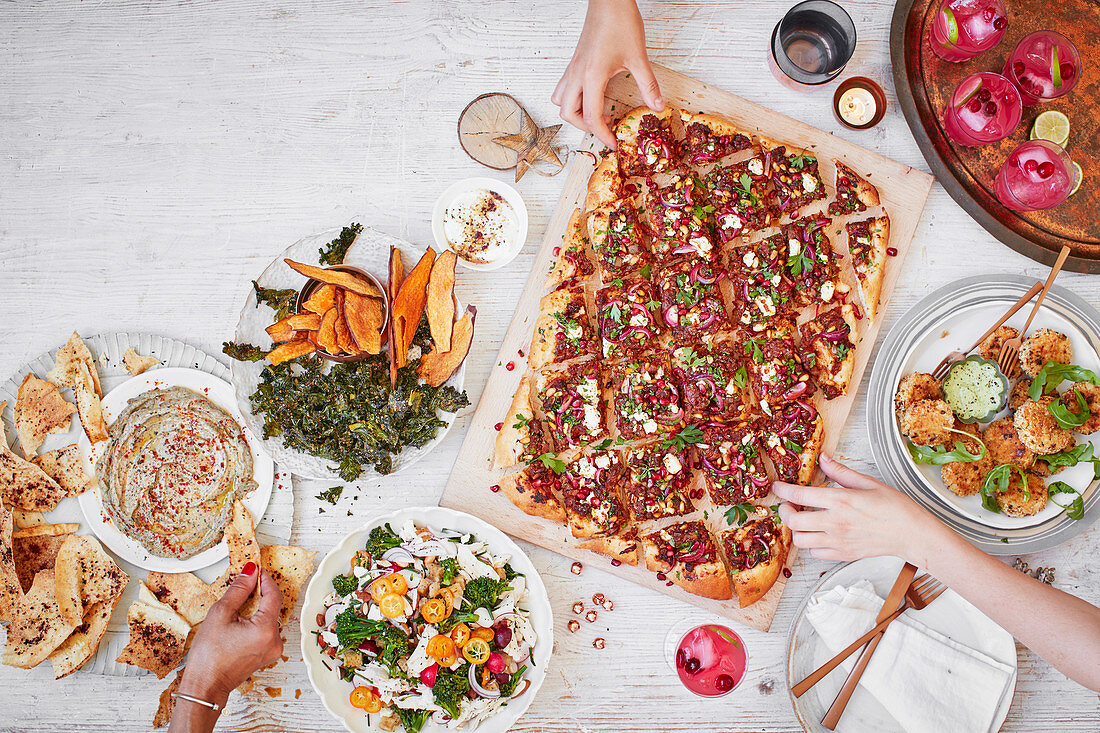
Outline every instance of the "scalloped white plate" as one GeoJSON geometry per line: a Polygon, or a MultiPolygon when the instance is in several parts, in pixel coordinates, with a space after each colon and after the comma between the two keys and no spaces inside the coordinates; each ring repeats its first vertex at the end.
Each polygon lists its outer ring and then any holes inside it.
{"type": "MultiPolygon", "coordinates": [[[[353,686],[341,679],[335,670],[326,667],[314,634],[318,629],[316,618],[322,607],[324,598],[332,592],[331,578],[346,571],[355,552],[365,547],[370,530],[387,522],[396,528],[411,518],[417,524],[437,530],[448,529],[470,534],[487,543],[491,551],[498,556],[507,556],[514,569],[524,575],[528,581],[529,595],[527,603],[538,639],[532,653],[533,665],[528,678],[531,682],[529,690],[475,728],[478,733],[504,733],[518,720],[531,704],[545,677],[554,642],[552,610],[545,587],[536,569],[523,551],[500,530],[469,514],[439,507],[403,509],[377,517],[343,538],[319,564],[306,589],[300,618],[302,655],[311,684],[328,711],[352,733],[364,733],[377,730],[381,715],[372,715],[368,724],[368,714],[351,706],[348,698],[353,686]]],[[[422,729],[424,733],[438,733],[455,730],[431,721],[422,729]]],[[[475,727],[462,727],[463,733],[472,733],[475,727]]]]}

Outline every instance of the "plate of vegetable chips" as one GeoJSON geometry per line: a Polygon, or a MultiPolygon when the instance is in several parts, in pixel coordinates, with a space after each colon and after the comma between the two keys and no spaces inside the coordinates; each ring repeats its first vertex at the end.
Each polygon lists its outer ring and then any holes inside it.
{"type": "Polygon", "coordinates": [[[472,344],[475,308],[462,313],[453,294],[455,261],[447,252],[438,257],[430,247],[421,253],[411,244],[357,223],[307,237],[290,246],[252,283],[233,340],[222,347],[232,361],[231,375],[237,401],[250,429],[263,439],[266,452],[292,473],[309,478],[354,482],[402,471],[442,442],[458,411],[469,405],[464,388],[464,360],[472,344]],[[416,264],[405,274],[405,260],[416,264]]]}

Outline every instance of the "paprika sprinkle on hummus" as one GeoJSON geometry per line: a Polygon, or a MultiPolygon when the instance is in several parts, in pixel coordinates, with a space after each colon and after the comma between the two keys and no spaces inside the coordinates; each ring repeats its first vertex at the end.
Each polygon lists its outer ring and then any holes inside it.
{"type": "Polygon", "coordinates": [[[256,487],[252,456],[242,428],[230,414],[198,392],[182,387],[149,390],[130,400],[125,411],[110,425],[108,445],[96,464],[96,471],[107,512],[122,533],[140,542],[151,554],[185,560],[219,543],[231,515],[233,503],[256,487]]]}

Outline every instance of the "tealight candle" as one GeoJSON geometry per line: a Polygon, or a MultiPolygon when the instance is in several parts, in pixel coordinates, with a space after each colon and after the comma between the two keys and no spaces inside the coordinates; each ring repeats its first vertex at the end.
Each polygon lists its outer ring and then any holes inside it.
{"type": "Polygon", "coordinates": [[[885,96],[879,86],[871,80],[864,77],[853,77],[842,83],[838,88],[834,96],[834,112],[841,123],[853,129],[867,129],[874,126],[883,118],[885,110],[885,96]]]}

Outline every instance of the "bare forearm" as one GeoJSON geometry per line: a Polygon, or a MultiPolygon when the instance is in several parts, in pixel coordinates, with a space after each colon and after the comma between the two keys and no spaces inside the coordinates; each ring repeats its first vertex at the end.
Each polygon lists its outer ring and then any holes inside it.
{"type": "Polygon", "coordinates": [[[1100,690],[1100,609],[1081,599],[1045,584],[1020,572],[976,548],[946,527],[936,522],[937,528],[931,531],[935,541],[922,541],[923,552],[916,553],[912,560],[923,567],[1008,631],[1018,640],[1070,678],[1095,691],[1100,690]]]}

